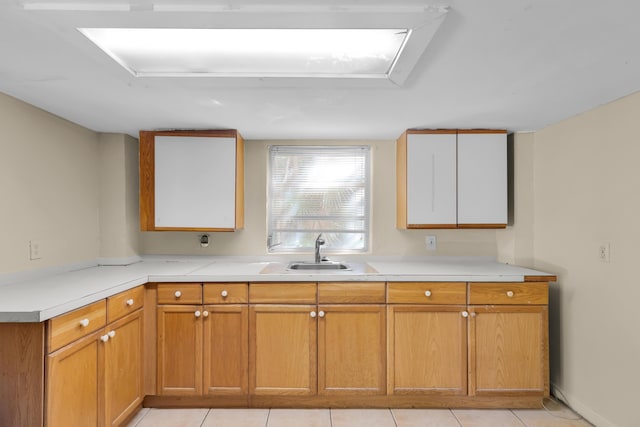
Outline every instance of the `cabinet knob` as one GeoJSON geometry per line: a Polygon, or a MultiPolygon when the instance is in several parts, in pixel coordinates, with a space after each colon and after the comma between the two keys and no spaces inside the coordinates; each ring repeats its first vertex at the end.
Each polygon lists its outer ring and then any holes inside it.
{"type": "Polygon", "coordinates": [[[428,291],[424,291],[426,292],[424,293],[426,297],[430,297],[432,294],[430,290],[426,290],[428,291]]]}
{"type": "Polygon", "coordinates": [[[201,315],[201,313],[198,309],[196,312],[195,310],[195,314],[194,312],[196,318],[199,318],[201,315]]]}
{"type": "Polygon", "coordinates": [[[176,291],[174,295],[175,295],[176,298],[180,298],[182,294],[181,291],[176,291]]]}
{"type": "Polygon", "coordinates": [[[209,316],[209,312],[205,310],[205,311],[202,312],[203,317],[205,317],[205,318],[209,316]]]}
{"type": "Polygon", "coordinates": [[[109,338],[114,338],[116,334],[116,331],[114,330],[110,331],[108,334],[109,338]]]}
{"type": "Polygon", "coordinates": [[[100,340],[105,343],[110,339],[108,338],[110,338],[108,334],[106,334],[102,336],[101,335],[100,340]]]}
{"type": "Polygon", "coordinates": [[[310,313],[310,317],[315,318],[317,314],[315,311],[311,311],[310,313]]]}
{"type": "Polygon", "coordinates": [[[133,306],[134,302],[134,299],[129,299],[126,301],[126,305],[129,306],[133,306]]]}
{"type": "Polygon", "coordinates": [[[506,293],[507,297],[511,298],[512,297],[514,296],[514,292],[512,291],[507,291],[506,293]]]}
{"type": "Polygon", "coordinates": [[[325,312],[323,311],[319,311],[318,315],[319,315],[320,318],[324,318],[325,316],[325,312]]]}
{"type": "Polygon", "coordinates": [[[90,322],[88,318],[87,318],[80,320],[79,324],[83,327],[87,327],[88,326],[90,322]]]}
{"type": "Polygon", "coordinates": [[[467,318],[469,315],[470,314],[466,311],[464,311],[461,313],[462,317],[467,318]]]}
{"type": "Polygon", "coordinates": [[[224,299],[225,298],[228,296],[228,292],[227,290],[223,290],[221,293],[221,295],[224,299]]]}

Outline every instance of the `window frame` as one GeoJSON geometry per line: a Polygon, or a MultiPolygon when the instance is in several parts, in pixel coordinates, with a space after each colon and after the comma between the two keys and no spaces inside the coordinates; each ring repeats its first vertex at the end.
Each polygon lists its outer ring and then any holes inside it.
{"type": "MultiPolygon", "coordinates": [[[[363,230],[360,234],[364,235],[363,248],[334,248],[323,245],[322,254],[364,254],[371,253],[372,215],[372,196],[373,192],[372,171],[372,147],[366,144],[346,145],[323,145],[319,144],[309,145],[292,144],[291,145],[280,144],[267,146],[267,180],[266,184],[267,200],[266,206],[267,210],[266,219],[267,254],[291,254],[314,253],[314,246],[301,246],[297,247],[281,246],[281,242],[273,242],[274,227],[274,221],[272,206],[273,199],[272,172],[272,167],[274,151],[305,151],[320,150],[334,151],[342,149],[364,153],[364,174],[363,178],[364,198],[363,214],[361,219],[364,223],[363,230]]],[[[322,229],[316,231],[310,230],[315,236],[319,234],[332,233],[331,230],[322,229]]],[[[301,229],[302,233],[307,229],[301,229]]]]}

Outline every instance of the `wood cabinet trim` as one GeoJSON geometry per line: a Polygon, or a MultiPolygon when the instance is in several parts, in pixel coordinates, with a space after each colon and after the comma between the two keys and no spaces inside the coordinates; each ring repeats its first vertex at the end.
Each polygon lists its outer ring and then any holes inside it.
{"type": "Polygon", "coordinates": [[[539,305],[548,305],[548,284],[545,282],[532,282],[528,283],[520,282],[488,282],[486,283],[469,283],[469,305],[492,304],[520,305],[524,304],[539,305]]]}
{"type": "Polygon", "coordinates": [[[389,304],[459,304],[466,304],[467,298],[467,282],[388,282],[387,291],[387,300],[389,304]],[[424,293],[428,291],[431,293],[428,297],[424,293]]]}
{"type": "Polygon", "coordinates": [[[111,323],[127,315],[136,311],[144,306],[144,294],[145,290],[143,285],[141,285],[126,291],[121,292],[117,294],[107,298],[107,323],[111,323]],[[129,300],[133,300],[131,305],[127,304],[129,300]]]}
{"type": "Polygon", "coordinates": [[[82,337],[102,328],[106,325],[107,316],[106,311],[106,300],[103,299],[96,302],[55,317],[47,321],[47,352],[50,353],[82,337]],[[87,325],[83,327],[82,321],[88,321],[87,325]]]}
{"type": "Polygon", "coordinates": [[[183,283],[162,283],[157,285],[157,304],[185,304],[189,305],[198,304],[202,304],[203,300],[202,295],[202,285],[199,283],[183,283]],[[180,296],[176,298],[176,292],[180,292],[180,296]]]}
{"type": "Polygon", "coordinates": [[[276,304],[280,303],[287,304],[315,304],[317,301],[317,286],[316,282],[292,282],[276,283],[249,283],[249,302],[252,304],[276,304]]]}
{"type": "Polygon", "coordinates": [[[341,303],[350,304],[358,303],[365,304],[383,304],[386,302],[385,289],[386,289],[385,282],[318,282],[318,304],[337,304],[341,303]]]}

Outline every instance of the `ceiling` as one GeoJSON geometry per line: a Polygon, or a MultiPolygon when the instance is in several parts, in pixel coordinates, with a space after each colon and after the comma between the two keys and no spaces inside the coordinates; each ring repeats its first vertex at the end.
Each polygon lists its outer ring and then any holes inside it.
{"type": "Polygon", "coordinates": [[[498,128],[513,131],[534,131],[597,106],[640,90],[640,2],[627,0],[445,0],[437,1],[401,0],[280,0],[272,1],[64,0],[0,1],[0,91],[97,132],[126,133],[136,137],[139,130],[237,128],[246,139],[394,139],[407,128],[498,128]],[[380,85],[370,81],[202,77],[134,77],[75,30],[79,27],[158,27],[235,28],[285,25],[302,27],[391,25],[399,16],[429,6],[447,7],[449,12],[403,85],[380,85]],[[53,4],[81,8],[87,5],[132,5],[131,11],[84,11],[36,10],[43,5],[49,9],[53,4]],[[164,12],[152,11],[153,5],[193,5],[193,11],[164,12]]]}

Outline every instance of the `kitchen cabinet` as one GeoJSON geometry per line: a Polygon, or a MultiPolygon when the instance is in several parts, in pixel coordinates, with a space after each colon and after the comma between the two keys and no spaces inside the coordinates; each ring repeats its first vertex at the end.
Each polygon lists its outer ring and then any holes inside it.
{"type": "Polygon", "coordinates": [[[209,131],[141,131],[139,143],[140,175],[140,227],[142,231],[233,231],[244,227],[244,142],[240,134],[235,130],[211,130],[209,131]]]}
{"type": "Polygon", "coordinates": [[[250,311],[249,348],[249,387],[251,395],[276,396],[309,396],[317,394],[317,332],[316,283],[272,283],[268,284],[252,283],[249,288],[250,311]]]}
{"type": "Polygon", "coordinates": [[[507,156],[505,131],[473,130],[407,130],[397,141],[396,152],[397,172],[397,227],[408,229],[466,228],[505,228],[507,223],[507,156]]]}
{"type": "Polygon", "coordinates": [[[48,339],[49,353],[46,358],[45,426],[49,427],[58,426],[121,426],[142,404],[142,374],[143,370],[142,351],[143,324],[142,319],[142,299],[135,299],[140,293],[140,288],[122,293],[112,301],[102,300],[98,302],[52,319],[48,323],[48,339]],[[115,304],[122,299],[129,308],[130,313],[115,304]],[[107,312],[114,312],[111,323],[106,324],[107,312]]]}
{"type": "Polygon", "coordinates": [[[389,335],[388,358],[388,394],[393,395],[467,395],[467,338],[466,283],[435,283],[417,282],[411,283],[389,282],[388,287],[388,330],[389,335]]]}
{"type": "Polygon", "coordinates": [[[494,396],[498,395],[519,396],[549,396],[548,327],[548,283],[470,283],[469,288],[469,351],[470,357],[469,396],[494,396]]]}
{"type": "Polygon", "coordinates": [[[248,391],[248,313],[246,284],[198,284],[171,283],[158,285],[157,330],[157,395],[172,396],[197,396],[201,395],[238,396],[246,395],[248,391]]]}
{"type": "Polygon", "coordinates": [[[386,395],[386,327],[385,282],[374,282],[358,283],[339,282],[335,283],[318,283],[318,395],[386,395]]]}

